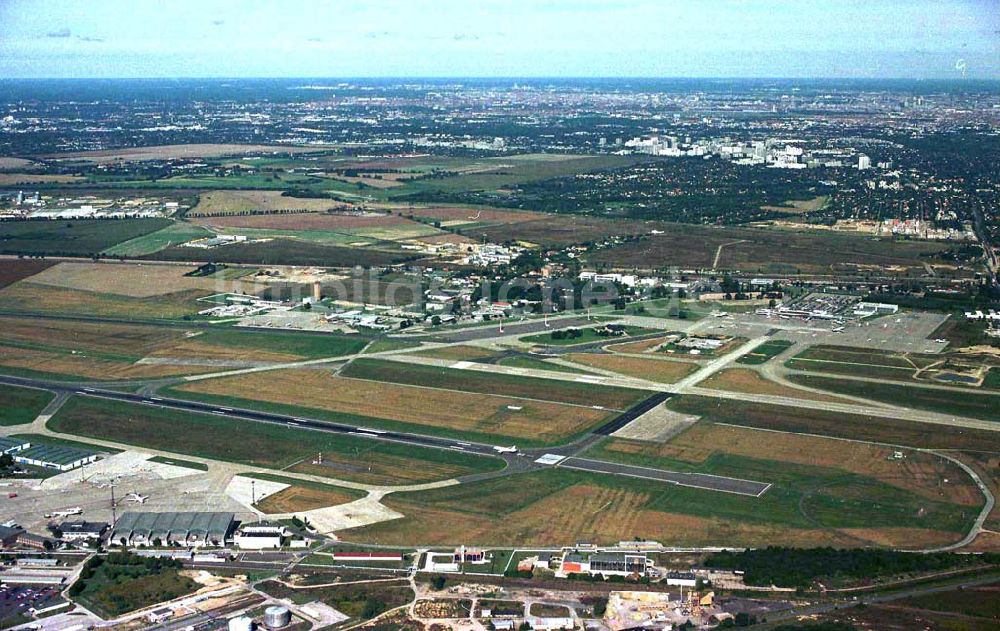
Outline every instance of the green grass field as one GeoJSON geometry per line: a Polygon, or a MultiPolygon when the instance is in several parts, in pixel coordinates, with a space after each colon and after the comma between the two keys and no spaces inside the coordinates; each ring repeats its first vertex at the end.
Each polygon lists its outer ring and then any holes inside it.
{"type": "Polygon", "coordinates": [[[113,246],[158,231],[172,224],[170,219],[123,219],[117,220],[0,221],[0,253],[17,254],[77,255],[87,256],[104,251],[113,246]]]}
{"type": "Polygon", "coordinates": [[[941,426],[930,427],[924,424],[872,416],[855,415],[812,409],[708,398],[692,395],[674,396],[667,404],[668,408],[681,413],[699,415],[703,420],[742,426],[871,441],[922,448],[943,449],[1000,450],[1000,432],[941,426]]]}
{"type": "Polygon", "coordinates": [[[793,345],[793,342],[784,340],[772,340],[760,345],[752,352],[742,356],[737,359],[737,363],[749,365],[757,365],[765,363],[774,357],[780,354],[793,345]]]}
{"type": "Polygon", "coordinates": [[[48,427],[54,431],[78,436],[99,438],[122,443],[248,465],[279,469],[289,467],[322,451],[333,462],[338,456],[358,466],[341,468],[315,469],[309,472],[363,482],[390,483],[394,480],[404,481],[442,479],[437,475],[444,470],[447,477],[502,468],[503,462],[497,459],[476,457],[451,451],[423,449],[359,438],[246,421],[238,421],[205,414],[195,414],[105,400],[73,398],[49,421],[48,427]],[[380,472],[377,468],[380,458],[402,463],[406,470],[380,472]],[[371,463],[376,466],[375,472],[366,469],[371,463]]]}
{"type": "Polygon", "coordinates": [[[161,456],[154,456],[148,460],[152,462],[171,465],[201,471],[208,471],[208,466],[203,463],[190,461],[171,457],[161,456]]]}
{"type": "Polygon", "coordinates": [[[835,393],[861,397],[895,405],[920,409],[946,414],[951,414],[1000,422],[1000,395],[996,394],[968,392],[927,388],[916,386],[848,380],[808,375],[790,375],[788,379],[794,383],[835,393]]]}
{"type": "Polygon", "coordinates": [[[429,366],[425,366],[373,359],[362,359],[355,361],[343,371],[342,376],[403,384],[443,388],[488,394],[499,393],[508,396],[538,399],[548,401],[581,405],[600,405],[608,408],[625,409],[648,395],[643,391],[567,381],[535,378],[429,366]]]}
{"type": "Polygon", "coordinates": [[[177,245],[194,239],[208,237],[213,234],[210,230],[185,222],[174,222],[169,225],[157,231],[122,242],[105,249],[102,253],[112,256],[124,256],[129,257],[142,256],[154,253],[172,245],[177,245]]]}
{"type": "Polygon", "coordinates": [[[334,333],[320,334],[309,334],[233,328],[212,328],[191,339],[207,344],[243,348],[251,348],[263,351],[291,354],[307,358],[332,357],[353,354],[361,351],[371,338],[360,335],[343,335],[334,333]]]}
{"type": "Polygon", "coordinates": [[[0,424],[5,426],[31,423],[38,414],[55,396],[51,393],[46,391],[3,385],[0,388],[0,424]]]}

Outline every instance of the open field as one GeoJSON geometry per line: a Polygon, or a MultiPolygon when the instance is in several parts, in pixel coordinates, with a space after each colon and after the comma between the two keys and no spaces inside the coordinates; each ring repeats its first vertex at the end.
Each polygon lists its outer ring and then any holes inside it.
{"type": "Polygon", "coordinates": [[[428,206],[399,211],[405,214],[440,221],[442,225],[459,227],[470,224],[501,224],[548,219],[547,215],[533,212],[473,207],[428,206]]]}
{"type": "Polygon", "coordinates": [[[456,476],[502,468],[504,463],[497,459],[476,457],[456,452],[417,448],[359,438],[223,418],[203,414],[181,413],[165,409],[90,398],[72,398],[49,422],[49,428],[58,432],[103,439],[149,448],[249,465],[279,469],[298,466],[318,475],[375,484],[403,484],[452,478],[456,476]],[[324,463],[331,459],[332,466],[306,465],[321,451],[324,463]]]}
{"type": "Polygon", "coordinates": [[[473,361],[497,356],[498,352],[483,347],[464,345],[457,345],[438,348],[430,348],[413,353],[417,356],[458,361],[469,360],[473,361]]]}
{"type": "MultiPolygon", "coordinates": [[[[470,433],[545,442],[558,441],[599,424],[608,415],[605,411],[502,396],[477,394],[338,377],[321,370],[293,370],[251,374],[190,383],[177,388],[178,392],[227,396],[245,400],[270,402],[371,418],[377,427],[380,419],[410,424],[412,429],[423,431],[430,427],[468,437],[470,433]]],[[[438,381],[437,387],[447,387],[447,382],[438,381]]]]}
{"type": "Polygon", "coordinates": [[[89,256],[103,251],[117,244],[167,227],[171,222],[166,219],[115,219],[111,220],[37,221],[0,221],[0,253],[19,254],[71,255],[89,256]]]}
{"type": "Polygon", "coordinates": [[[953,414],[993,421],[1000,421],[1000,394],[968,392],[953,390],[934,389],[908,385],[849,380],[808,375],[791,375],[787,378],[794,383],[831,392],[866,398],[891,404],[949,414],[953,414]]]}
{"type": "Polygon", "coordinates": [[[780,354],[792,346],[793,342],[785,340],[770,340],[756,347],[753,351],[742,356],[737,359],[737,363],[749,365],[757,365],[765,363],[772,358],[780,354]]]}
{"type": "Polygon", "coordinates": [[[185,330],[179,327],[93,323],[65,320],[0,317],[0,365],[9,369],[99,379],[143,378],[218,370],[208,365],[184,365],[186,360],[272,361],[285,362],[318,357],[337,356],[357,352],[366,344],[367,338],[332,334],[319,336],[282,332],[231,329],[185,330]],[[177,365],[160,362],[140,363],[145,358],[177,358],[177,365]]]}
{"type": "Polygon", "coordinates": [[[54,398],[50,392],[4,385],[0,389],[0,425],[18,425],[32,422],[41,410],[54,398]]]}
{"type": "MultiPolygon", "coordinates": [[[[516,241],[539,245],[545,247],[555,247],[601,240],[610,236],[635,236],[649,233],[653,229],[662,229],[666,224],[633,220],[615,220],[589,217],[539,214],[536,219],[519,222],[470,228],[462,230],[472,235],[485,234],[489,240],[496,242],[516,241]]],[[[602,260],[600,256],[613,250],[604,250],[592,260],[602,260]]],[[[696,245],[688,243],[688,247],[694,249],[696,245]]],[[[698,244],[697,249],[701,251],[702,245],[698,244]]],[[[658,239],[664,236],[652,237],[658,239]]]]}
{"type": "Polygon", "coordinates": [[[933,449],[963,449],[1000,451],[1000,433],[982,430],[936,426],[931,431],[925,424],[869,416],[855,415],[811,409],[710,398],[691,395],[675,396],[665,405],[678,413],[698,415],[704,420],[743,426],[807,434],[813,434],[933,449]]]}
{"type": "Polygon", "coordinates": [[[578,368],[547,361],[539,357],[527,354],[515,355],[499,359],[496,363],[503,366],[526,368],[537,370],[545,370],[575,374],[594,374],[594,371],[588,370],[582,367],[578,368]]]}
{"type": "Polygon", "coordinates": [[[0,290],[19,281],[26,279],[46,269],[54,264],[54,262],[39,260],[20,260],[11,259],[7,260],[0,260],[0,290]]]}
{"type": "Polygon", "coordinates": [[[612,371],[620,374],[668,384],[674,383],[696,371],[700,365],[690,362],[671,361],[652,358],[648,359],[628,356],[605,354],[573,353],[564,358],[576,363],[595,368],[612,371]]]}
{"type": "Polygon", "coordinates": [[[930,500],[975,507],[982,505],[982,496],[974,482],[956,465],[940,457],[917,451],[904,450],[904,460],[892,459],[894,448],[822,437],[770,432],[751,428],[722,425],[701,421],[665,443],[657,443],[617,439],[609,440],[592,449],[586,456],[645,466],[684,470],[711,470],[725,456],[774,461],[776,471],[788,465],[828,468],[867,477],[930,500]]]}
{"type": "Polygon", "coordinates": [[[4,156],[0,158],[0,171],[16,170],[30,168],[36,165],[34,161],[22,158],[14,157],[4,156]]]}
{"type": "Polygon", "coordinates": [[[820,467],[789,466],[787,470],[776,470],[777,462],[733,457],[716,462],[716,470],[737,471],[746,477],[769,477],[776,485],[760,498],[700,490],[643,480],[598,475],[559,468],[416,493],[393,494],[383,501],[407,517],[341,533],[344,538],[376,540],[385,545],[410,544],[444,545],[472,541],[487,545],[550,545],[582,540],[606,544],[636,537],[660,541],[667,545],[858,545],[860,541],[915,546],[956,540],[975,512],[974,508],[936,502],[871,479],[820,467]],[[914,515],[914,505],[926,508],[922,518],[914,515]]]}
{"type": "Polygon", "coordinates": [[[118,244],[106,249],[103,253],[110,256],[136,257],[151,254],[170,246],[188,242],[195,239],[210,237],[213,233],[207,229],[185,222],[175,222],[160,230],[118,244]]]}
{"type": "Polygon", "coordinates": [[[716,389],[725,391],[778,396],[820,401],[849,403],[851,401],[833,396],[820,394],[790,387],[768,380],[755,371],[742,368],[729,368],[718,372],[696,385],[700,387],[716,389]]]}
{"type": "MultiPolygon", "coordinates": [[[[268,230],[286,230],[307,231],[311,230],[328,231],[340,231],[373,228],[385,228],[402,225],[420,224],[397,215],[380,215],[362,216],[313,212],[307,213],[298,213],[265,214],[257,215],[231,215],[212,217],[197,217],[194,222],[200,225],[221,228],[248,228],[268,230]]],[[[266,191],[256,191],[257,194],[273,193],[266,191]]],[[[255,191],[237,191],[241,193],[250,193],[255,191]]],[[[280,199],[293,199],[285,197],[280,199]]]]}
{"type": "Polygon", "coordinates": [[[567,381],[558,381],[447,368],[406,364],[398,362],[365,359],[353,362],[342,374],[350,377],[421,386],[442,387],[469,392],[489,394],[499,391],[510,397],[520,397],[587,406],[598,405],[608,408],[625,409],[647,396],[643,391],[567,381]]]}
{"type": "Polygon", "coordinates": [[[195,248],[172,246],[146,257],[156,260],[201,262],[212,261],[222,263],[247,263],[261,265],[318,265],[336,267],[352,267],[358,265],[365,267],[384,265],[419,259],[421,257],[412,252],[366,248],[353,248],[322,244],[294,238],[274,238],[267,241],[234,243],[207,250],[195,248]]]}
{"type": "Polygon", "coordinates": [[[264,474],[257,474],[249,473],[248,477],[286,483],[292,485],[255,503],[255,507],[267,514],[302,512],[347,503],[363,497],[363,493],[352,491],[344,488],[328,485],[264,474]]]}
{"type": "Polygon", "coordinates": [[[12,186],[38,184],[65,183],[76,182],[86,180],[83,177],[70,175],[48,174],[20,173],[0,173],[0,186],[12,186]]]}
{"type": "MultiPolygon", "coordinates": [[[[237,215],[244,213],[276,211],[287,212],[295,211],[302,212],[321,213],[344,205],[331,199],[317,198],[298,198],[282,195],[281,191],[253,190],[215,190],[205,192],[200,195],[198,204],[188,211],[187,216],[192,217],[209,216],[221,220],[218,216],[237,215]]],[[[238,222],[230,225],[235,226],[246,225],[238,222]]],[[[248,215],[241,219],[251,219],[248,215]]],[[[276,215],[276,219],[282,215],[276,215]]],[[[210,222],[214,225],[215,221],[210,222]]]]}
{"type": "Polygon", "coordinates": [[[185,276],[193,267],[173,265],[67,262],[62,262],[37,274],[29,280],[33,284],[105,294],[112,294],[136,298],[145,298],[191,290],[219,293],[226,291],[245,293],[257,293],[264,287],[245,280],[229,281],[207,277],[195,277],[185,276]]]}
{"type": "Polygon", "coordinates": [[[55,160],[75,160],[103,164],[122,161],[166,160],[188,158],[212,158],[230,156],[257,154],[281,154],[314,153],[323,150],[318,148],[299,147],[278,145],[229,144],[185,144],[183,145],[167,145],[79,152],[42,155],[38,157],[55,160]]]}
{"type": "Polygon", "coordinates": [[[673,224],[664,233],[596,252],[589,260],[624,268],[652,269],[670,266],[695,267],[711,267],[716,249],[725,243],[718,267],[768,273],[821,273],[856,265],[921,267],[924,261],[932,262],[934,253],[943,251],[948,246],[932,242],[880,240],[858,235],[814,232],[795,233],[786,231],[750,228],[720,228],[673,224]]]}

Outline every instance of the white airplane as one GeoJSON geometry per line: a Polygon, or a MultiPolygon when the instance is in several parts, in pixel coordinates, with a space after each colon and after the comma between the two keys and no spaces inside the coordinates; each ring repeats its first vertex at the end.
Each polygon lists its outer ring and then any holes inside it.
{"type": "Polygon", "coordinates": [[[60,518],[78,515],[82,514],[82,508],[78,507],[74,507],[59,511],[55,511],[50,514],[44,516],[47,518],[60,518]]]}
{"type": "Polygon", "coordinates": [[[839,327],[835,327],[830,330],[833,332],[839,332],[843,331],[845,327],[841,326],[839,327]]]}
{"type": "Polygon", "coordinates": [[[518,450],[515,444],[509,447],[497,446],[492,447],[497,453],[517,453],[518,450]]]}
{"type": "Polygon", "coordinates": [[[123,502],[127,502],[140,504],[144,504],[149,497],[148,495],[142,495],[138,493],[134,492],[129,492],[122,500],[123,502]]]}

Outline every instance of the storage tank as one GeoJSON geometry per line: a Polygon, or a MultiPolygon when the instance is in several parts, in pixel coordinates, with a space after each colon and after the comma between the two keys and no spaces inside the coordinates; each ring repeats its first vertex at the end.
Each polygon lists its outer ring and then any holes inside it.
{"type": "Polygon", "coordinates": [[[264,624],[269,629],[278,629],[289,625],[291,621],[291,613],[287,606],[279,605],[267,607],[264,614],[264,624]]]}
{"type": "Polygon", "coordinates": [[[239,617],[231,618],[228,622],[228,631],[254,631],[254,623],[252,618],[245,616],[241,616],[239,617]]]}

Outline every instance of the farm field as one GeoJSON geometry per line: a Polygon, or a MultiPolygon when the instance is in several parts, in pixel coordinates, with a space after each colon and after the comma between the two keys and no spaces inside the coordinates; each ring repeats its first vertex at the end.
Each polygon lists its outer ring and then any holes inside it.
{"type": "Polygon", "coordinates": [[[712,470],[771,480],[775,485],[761,499],[634,479],[598,475],[558,468],[421,492],[393,494],[383,501],[407,517],[339,533],[346,539],[367,538],[386,544],[450,545],[466,541],[508,546],[550,545],[583,539],[603,545],[637,537],[659,541],[667,545],[858,545],[861,540],[877,545],[917,546],[957,540],[970,521],[976,509],[927,499],[880,482],[828,468],[796,466],[779,467],[771,461],[732,457],[716,462],[712,470]],[[926,510],[920,519],[913,514],[914,505],[926,510]]]}
{"type": "Polygon", "coordinates": [[[320,336],[281,332],[228,329],[186,330],[180,327],[79,322],[67,320],[0,317],[0,366],[10,369],[97,379],[117,379],[151,377],[212,371],[219,369],[208,366],[154,363],[136,363],[145,358],[164,358],[287,362],[318,357],[335,356],[357,352],[365,345],[367,338],[332,334],[320,336]]]}
{"type": "Polygon", "coordinates": [[[37,285],[104,294],[111,294],[137,298],[146,298],[192,290],[217,293],[228,291],[242,293],[258,293],[263,286],[244,280],[229,282],[211,277],[192,277],[184,275],[193,270],[193,266],[172,265],[69,262],[64,261],[32,277],[29,282],[37,285]]]}
{"type": "Polygon", "coordinates": [[[55,397],[51,393],[44,391],[5,385],[0,388],[0,426],[18,425],[32,422],[41,410],[55,397]]]}
{"type": "Polygon", "coordinates": [[[377,442],[360,438],[217,417],[212,415],[185,413],[106,400],[73,398],[49,421],[48,426],[53,431],[259,467],[299,470],[306,467],[313,474],[371,484],[405,484],[445,479],[467,474],[503,468],[502,460],[457,453],[377,442]],[[324,461],[331,460],[331,466],[304,465],[305,461],[316,456],[321,451],[324,461]]]}
{"type": "Polygon", "coordinates": [[[699,365],[692,362],[673,361],[665,359],[645,358],[608,354],[574,353],[565,356],[565,359],[587,366],[638,378],[669,384],[674,383],[698,370],[699,365]]]}
{"type": "Polygon", "coordinates": [[[643,391],[567,381],[560,381],[428,366],[422,366],[382,360],[366,359],[355,361],[343,372],[344,376],[403,384],[436,387],[445,387],[462,391],[488,394],[500,392],[512,397],[521,397],[586,406],[599,405],[607,408],[625,409],[647,396],[643,391]]]}
{"type": "Polygon", "coordinates": [[[54,262],[39,260],[0,260],[0,289],[4,288],[41,272],[55,264],[54,262]]]}
{"type": "Polygon", "coordinates": [[[0,173],[0,186],[12,186],[38,184],[65,183],[84,181],[84,177],[71,175],[49,174],[17,173],[6,173],[0,173]]]}
{"type": "MultiPolygon", "coordinates": [[[[249,212],[302,212],[321,213],[344,205],[331,199],[319,198],[299,198],[282,195],[281,191],[255,190],[214,190],[201,193],[198,204],[189,210],[185,216],[192,218],[212,217],[212,221],[200,222],[215,225],[215,220],[223,221],[225,216],[245,215],[241,219],[250,219],[249,212]]],[[[270,217],[283,217],[283,215],[261,215],[262,219],[270,217]]],[[[242,226],[246,224],[236,222],[229,226],[242,226]]]]}
{"type": "Polygon", "coordinates": [[[755,371],[742,368],[728,368],[714,374],[697,384],[698,387],[711,388],[725,391],[769,395],[830,402],[851,402],[848,400],[839,398],[834,396],[815,393],[800,389],[789,387],[767,379],[755,371]]]}
{"type": "Polygon", "coordinates": [[[787,378],[794,383],[831,392],[862,397],[886,403],[947,414],[952,414],[1000,422],[1000,394],[980,393],[926,388],[914,385],[908,385],[859,381],[807,375],[791,375],[787,378]]]}
{"type": "Polygon", "coordinates": [[[539,160],[533,153],[524,155],[476,160],[477,171],[446,177],[408,181],[404,187],[390,189],[390,194],[397,199],[404,195],[427,192],[446,193],[495,190],[524,183],[624,166],[641,162],[642,158],[623,156],[567,156],[558,160],[539,160]]]}
{"type": "MultiPolygon", "coordinates": [[[[375,425],[388,427],[384,420],[408,424],[413,431],[426,431],[430,427],[449,435],[513,438],[543,443],[559,441],[599,424],[608,413],[590,408],[572,407],[544,401],[529,401],[508,396],[485,395],[338,377],[322,370],[293,369],[259,373],[194,382],[177,387],[176,392],[231,397],[244,400],[269,402],[370,418],[375,425]]],[[[447,387],[446,382],[439,381],[436,387],[447,387]]]]}
{"type": "Polygon", "coordinates": [[[54,154],[47,154],[38,157],[57,160],[76,160],[104,164],[119,161],[131,161],[162,160],[188,158],[213,158],[229,156],[256,154],[284,154],[315,153],[323,149],[277,145],[228,144],[185,144],[181,145],[167,145],[54,154]]]}
{"type": "Polygon", "coordinates": [[[88,256],[101,252],[115,245],[159,230],[171,224],[169,219],[117,219],[113,220],[33,221],[0,221],[0,253],[13,254],[77,255],[88,256]]]}
{"type": "Polygon", "coordinates": [[[384,265],[420,259],[419,255],[402,250],[392,251],[370,248],[353,248],[322,244],[294,238],[276,238],[269,241],[235,243],[207,250],[195,248],[172,246],[145,257],[155,260],[202,262],[209,260],[220,263],[244,263],[262,265],[313,265],[339,267],[359,265],[365,267],[384,265]]]}
{"type": "Polygon", "coordinates": [[[1000,433],[992,431],[936,426],[930,432],[927,425],[913,422],[803,408],[716,399],[691,395],[674,396],[666,405],[672,410],[683,414],[700,415],[702,420],[748,427],[878,442],[919,448],[942,449],[1000,450],[1000,433]]]}
{"type": "Polygon", "coordinates": [[[857,235],[814,232],[791,233],[787,231],[749,228],[719,228],[672,224],[663,235],[652,236],[600,251],[588,259],[593,263],[603,263],[624,268],[654,269],[673,265],[687,267],[711,267],[717,247],[725,243],[718,267],[768,273],[821,273],[848,267],[842,262],[849,261],[854,265],[921,267],[923,261],[934,262],[933,254],[944,250],[946,246],[930,242],[879,240],[857,235]]]}

